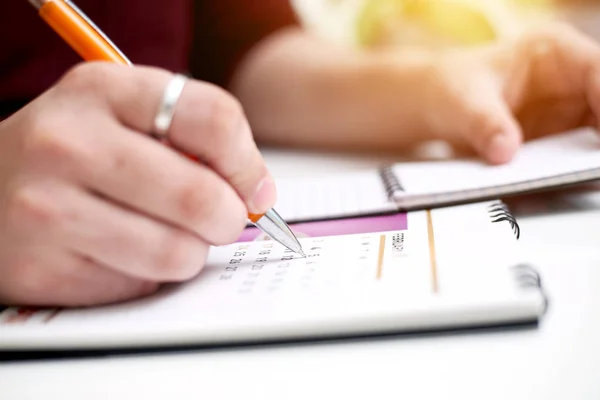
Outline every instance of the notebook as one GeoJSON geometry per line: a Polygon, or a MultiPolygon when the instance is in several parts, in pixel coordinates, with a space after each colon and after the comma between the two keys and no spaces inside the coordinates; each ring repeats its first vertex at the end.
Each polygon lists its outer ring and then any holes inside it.
{"type": "Polygon", "coordinates": [[[252,228],[247,229],[236,243],[211,248],[206,265],[196,278],[181,284],[167,285],[154,295],[141,299],[107,306],[76,309],[32,309],[10,308],[0,313],[0,351],[39,350],[56,351],[214,345],[245,344],[348,337],[535,323],[544,315],[548,302],[538,271],[520,256],[519,239],[523,233],[507,206],[499,200],[432,209],[292,225],[308,256],[304,258],[290,252],[252,228]]]}
{"type": "Polygon", "coordinates": [[[463,159],[448,161],[398,163],[371,170],[318,176],[309,178],[279,179],[277,184],[280,195],[277,205],[278,212],[288,221],[301,221],[317,219],[350,217],[360,215],[414,210],[501,198],[531,192],[553,189],[590,181],[600,178],[600,137],[595,129],[579,129],[530,141],[524,144],[511,163],[498,166],[487,165],[479,159],[463,159]]]}

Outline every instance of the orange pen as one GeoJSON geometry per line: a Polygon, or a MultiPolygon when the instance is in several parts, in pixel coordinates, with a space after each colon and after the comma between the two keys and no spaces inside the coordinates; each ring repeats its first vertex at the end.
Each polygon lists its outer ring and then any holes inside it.
{"type": "MultiPolygon", "coordinates": [[[[105,34],[70,0],[28,0],[38,11],[40,17],[75,51],[86,61],[106,61],[131,66],[131,62],[105,34]]],[[[264,214],[248,214],[249,220],[261,230],[289,249],[304,256],[301,245],[289,227],[274,209],[270,209],[264,214]]],[[[195,157],[187,156],[195,160],[195,157]]]]}
{"type": "Polygon", "coordinates": [[[128,65],[133,65],[127,58],[93,22],[80,10],[71,2],[67,0],[29,0],[38,10],[40,17],[74,50],[86,61],[108,61],[128,65]]]}

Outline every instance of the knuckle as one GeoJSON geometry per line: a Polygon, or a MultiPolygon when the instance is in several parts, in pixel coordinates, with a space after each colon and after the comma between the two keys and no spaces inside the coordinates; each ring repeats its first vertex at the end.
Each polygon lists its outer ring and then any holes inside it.
{"type": "Polygon", "coordinates": [[[176,203],[178,208],[178,212],[183,221],[191,225],[201,224],[205,222],[218,212],[219,204],[222,200],[222,193],[221,185],[215,185],[209,189],[204,182],[191,181],[182,186],[177,195],[176,203]]]}
{"type": "Polygon", "coordinates": [[[171,231],[165,236],[157,249],[158,253],[155,259],[154,268],[159,275],[168,277],[168,279],[181,280],[187,280],[195,276],[202,268],[208,253],[206,245],[184,232],[171,231]]]}
{"type": "Polygon", "coordinates": [[[42,229],[47,232],[61,223],[63,216],[59,208],[54,201],[52,201],[39,190],[27,186],[23,186],[16,189],[11,195],[7,209],[7,219],[10,226],[28,229],[42,229]]]}
{"type": "Polygon", "coordinates": [[[60,113],[48,113],[48,115],[37,118],[33,121],[29,128],[27,136],[24,141],[23,155],[28,163],[43,163],[43,165],[61,165],[68,164],[75,161],[82,150],[77,144],[77,140],[70,140],[65,132],[67,131],[68,121],[65,121],[66,116],[61,116],[60,113]]]}
{"type": "Polygon", "coordinates": [[[213,184],[204,181],[199,183],[189,183],[181,189],[177,200],[178,210],[181,220],[193,230],[201,233],[203,237],[211,243],[220,245],[230,243],[238,238],[246,224],[246,214],[244,205],[232,189],[225,184],[220,182],[213,184]],[[215,224],[217,217],[223,217],[223,223],[215,224]]]}
{"type": "Polygon", "coordinates": [[[97,94],[103,92],[107,85],[115,82],[116,76],[116,70],[115,66],[108,63],[98,62],[79,63],[65,73],[60,82],[59,87],[70,92],[74,91],[81,93],[92,93],[97,94]]]}

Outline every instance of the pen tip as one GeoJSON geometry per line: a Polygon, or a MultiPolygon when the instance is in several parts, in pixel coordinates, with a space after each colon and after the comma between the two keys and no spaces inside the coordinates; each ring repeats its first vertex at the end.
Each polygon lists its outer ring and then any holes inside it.
{"type": "Polygon", "coordinates": [[[305,253],[303,250],[300,250],[299,253],[303,258],[306,258],[306,254],[305,253]]]}

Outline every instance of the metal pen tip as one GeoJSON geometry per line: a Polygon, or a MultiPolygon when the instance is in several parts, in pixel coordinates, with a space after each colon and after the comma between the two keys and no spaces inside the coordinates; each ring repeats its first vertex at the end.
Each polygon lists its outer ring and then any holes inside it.
{"type": "Polygon", "coordinates": [[[303,252],[301,244],[284,220],[279,215],[275,210],[271,208],[257,220],[252,222],[260,229],[288,249],[306,258],[306,254],[303,252]]]}

